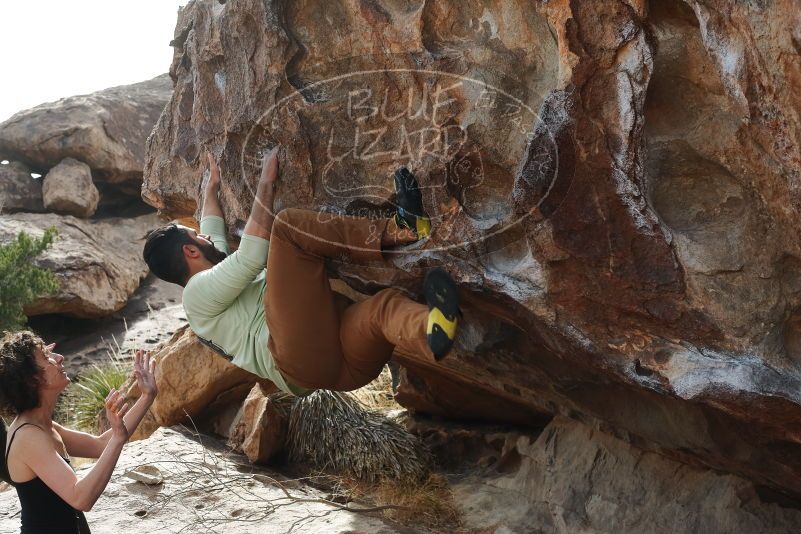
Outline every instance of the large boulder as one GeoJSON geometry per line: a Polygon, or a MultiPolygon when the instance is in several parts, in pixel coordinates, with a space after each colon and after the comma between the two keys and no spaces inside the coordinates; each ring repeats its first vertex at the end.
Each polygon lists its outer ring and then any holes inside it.
{"type": "Polygon", "coordinates": [[[100,198],[99,193],[92,180],[91,170],[88,165],[72,158],[66,158],[50,170],[44,178],[42,193],[45,207],[48,211],[66,215],[71,215],[82,218],[88,218],[95,213],[100,198]]]}
{"type": "Polygon", "coordinates": [[[24,162],[33,169],[44,173],[65,158],[72,157],[90,165],[96,180],[118,184],[131,190],[138,190],[142,175],[145,141],[171,94],[172,82],[166,74],[141,83],[110,88],[90,94],[70,97],[22,111],[0,124],[0,156],[24,162]]]}
{"type": "Polygon", "coordinates": [[[223,176],[222,197],[227,222],[235,236],[250,212],[261,153],[276,144],[282,145],[277,205],[377,216],[392,211],[392,169],[407,164],[419,177],[435,229],[432,237],[386,265],[362,266],[332,261],[332,270],[355,288],[368,293],[392,284],[419,293],[421,277],[430,265],[446,265],[464,290],[465,315],[455,353],[437,363],[429,355],[398,354],[398,359],[427,390],[416,398],[463,416],[493,417],[489,407],[498,406],[497,417],[536,420],[554,413],[599,420],[677,458],[750,477],[762,483],[801,495],[801,153],[799,13],[792,1],[668,0],[661,2],[479,1],[326,3],[195,0],[181,10],[173,42],[175,91],[147,144],[143,198],[169,216],[190,216],[197,210],[205,149],[219,157],[223,176]]]}
{"type": "Polygon", "coordinates": [[[32,178],[30,169],[22,163],[12,161],[5,164],[0,164],[0,213],[31,212],[44,212],[42,193],[42,180],[38,178],[32,178]]]}
{"type": "MultiPolygon", "coordinates": [[[[265,392],[275,391],[275,385],[236,366],[201,342],[187,325],[178,330],[153,355],[157,362],[156,377],[159,393],[149,411],[154,424],[148,424],[148,431],[136,437],[145,437],[159,426],[170,426],[202,415],[208,418],[210,414],[208,408],[221,400],[224,406],[239,406],[255,384],[261,383],[265,392]]],[[[134,380],[131,376],[121,390],[126,391],[126,397],[132,401],[139,397],[140,393],[134,380]]]]}
{"type": "Polygon", "coordinates": [[[160,224],[157,215],[153,213],[132,218],[113,218],[87,221],[70,216],[20,213],[0,217],[0,243],[12,239],[21,232],[39,238],[49,226],[57,228],[59,235],[51,247],[35,260],[35,264],[54,273],[60,286],[55,294],[43,296],[24,308],[27,316],[56,313],[85,318],[97,318],[107,316],[121,309],[148,273],[148,269],[141,256],[141,251],[147,232],[160,224]]]}

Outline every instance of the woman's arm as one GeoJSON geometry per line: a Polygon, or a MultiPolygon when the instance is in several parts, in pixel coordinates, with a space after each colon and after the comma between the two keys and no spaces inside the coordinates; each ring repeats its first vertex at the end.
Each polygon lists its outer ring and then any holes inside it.
{"type": "Polygon", "coordinates": [[[45,432],[37,428],[26,428],[20,432],[19,438],[22,446],[17,449],[24,463],[51,489],[73,508],[83,511],[89,511],[105,489],[125,443],[130,436],[122,418],[128,408],[123,396],[114,390],[106,399],[106,408],[107,416],[112,427],[112,436],[96,463],[83,478],[78,479],[72,470],[53,448],[53,441],[45,432]]]}
{"type": "MultiPolygon", "coordinates": [[[[131,434],[135,431],[157,395],[157,388],[154,375],[156,363],[151,357],[149,352],[137,350],[134,359],[134,372],[141,395],[124,417],[125,426],[131,434]]],[[[66,428],[54,422],[53,425],[60,434],[69,455],[87,458],[99,458],[111,439],[113,432],[111,428],[99,436],[95,436],[66,428]]]]}

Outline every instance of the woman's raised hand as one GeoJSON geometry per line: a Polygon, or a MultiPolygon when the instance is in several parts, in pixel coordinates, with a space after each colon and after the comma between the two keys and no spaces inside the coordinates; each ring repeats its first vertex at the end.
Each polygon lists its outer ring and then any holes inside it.
{"type": "Polygon", "coordinates": [[[112,430],[114,436],[126,442],[130,435],[123,418],[129,407],[125,400],[124,396],[116,389],[112,389],[109,393],[105,400],[106,416],[112,430]]]}
{"type": "Polygon", "coordinates": [[[155,375],[156,360],[151,358],[151,353],[140,349],[135,352],[134,365],[134,373],[137,383],[138,388],[143,396],[150,400],[154,399],[158,392],[155,375]]]}

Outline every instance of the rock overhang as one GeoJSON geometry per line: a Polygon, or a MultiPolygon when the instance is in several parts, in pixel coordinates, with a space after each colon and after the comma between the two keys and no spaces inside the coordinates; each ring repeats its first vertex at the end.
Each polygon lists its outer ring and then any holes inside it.
{"type": "Polygon", "coordinates": [[[773,486],[801,494],[801,470],[789,456],[798,450],[799,369],[793,352],[801,303],[797,191],[792,184],[798,173],[798,105],[790,96],[799,65],[764,61],[792,51],[791,26],[780,5],[757,11],[722,1],[680,3],[524,2],[420,2],[401,7],[389,1],[346,5],[192,2],[179,14],[172,70],[176,92],[149,140],[143,196],[169,216],[187,216],[197,209],[203,149],[219,157],[224,177],[222,201],[233,234],[248,217],[260,151],[279,143],[282,147],[278,205],[377,216],[392,211],[391,172],[396,164],[409,164],[427,187],[425,205],[435,216],[435,233],[429,241],[382,267],[332,263],[333,270],[354,288],[369,293],[392,284],[418,295],[421,276],[430,265],[446,264],[468,294],[465,326],[455,355],[438,363],[410,355],[397,355],[419,387],[418,408],[451,411],[472,393],[498,402],[499,411],[473,409],[472,416],[533,422],[554,413],[600,419],[620,431],[639,436],[645,445],[683,459],[745,474],[773,486]],[[734,56],[726,52],[740,41],[755,45],[734,56]],[[771,110],[782,105],[788,120],[776,121],[771,110]],[[724,5],[737,25],[716,15],[724,5]],[[774,29],[768,37],[758,31],[761,24],[774,29]]]}

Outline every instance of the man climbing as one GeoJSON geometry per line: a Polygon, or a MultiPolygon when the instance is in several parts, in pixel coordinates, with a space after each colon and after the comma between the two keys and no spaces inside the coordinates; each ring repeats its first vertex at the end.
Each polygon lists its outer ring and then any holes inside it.
{"type": "Polygon", "coordinates": [[[186,226],[169,224],[150,233],[142,255],[153,273],[161,279],[184,286],[182,300],[189,324],[198,336],[228,356],[234,364],[274,382],[283,391],[301,395],[312,389],[347,391],[361,387],[377,377],[397,346],[414,353],[444,357],[451,347],[456,333],[459,299],[456,285],[444,269],[431,269],[424,280],[424,293],[428,306],[413,301],[395,289],[385,289],[364,300],[345,307],[338,307],[323,264],[326,258],[366,261],[383,260],[382,251],[426,237],[431,230],[416,178],[404,167],[394,173],[398,210],[393,218],[379,220],[327,214],[324,219],[315,211],[288,208],[273,216],[274,189],[278,176],[277,147],[265,155],[254,202],[237,251],[228,255],[225,226],[218,196],[221,175],[212,155],[207,156],[211,175],[205,188],[199,234],[186,226]]]}

